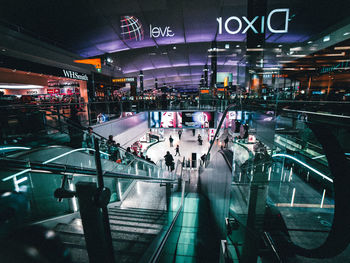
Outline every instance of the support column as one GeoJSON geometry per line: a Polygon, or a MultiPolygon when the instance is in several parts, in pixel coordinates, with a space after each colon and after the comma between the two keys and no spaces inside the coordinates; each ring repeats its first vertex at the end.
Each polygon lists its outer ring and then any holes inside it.
{"type": "Polygon", "coordinates": [[[144,84],[143,79],[144,81],[144,75],[142,70],[141,69],[139,74],[140,88],[140,93],[143,93],[144,91],[144,84]]]}
{"type": "Polygon", "coordinates": [[[216,85],[217,75],[217,44],[214,40],[211,45],[211,49],[212,51],[210,52],[211,58],[211,79],[210,86],[212,90],[216,85]]]}
{"type": "Polygon", "coordinates": [[[206,64],[204,68],[204,86],[207,87],[208,87],[208,74],[209,68],[208,70],[208,65],[206,64]]]}

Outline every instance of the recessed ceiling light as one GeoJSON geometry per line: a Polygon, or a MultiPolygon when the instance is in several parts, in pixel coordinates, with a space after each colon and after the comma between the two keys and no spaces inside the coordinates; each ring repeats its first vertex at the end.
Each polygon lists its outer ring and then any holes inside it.
{"type": "Polygon", "coordinates": [[[314,43],[311,41],[306,42],[309,44],[310,44],[314,43]]]}
{"type": "Polygon", "coordinates": [[[176,50],[176,46],[173,46],[173,49],[176,50]]]}
{"type": "Polygon", "coordinates": [[[230,45],[229,44],[225,44],[225,49],[229,49],[230,47],[230,45]]]}
{"type": "Polygon", "coordinates": [[[350,32],[345,32],[343,35],[345,36],[350,35],[350,32]]]}
{"type": "Polygon", "coordinates": [[[278,47],[282,47],[281,43],[279,46],[278,44],[278,47]]]}
{"type": "Polygon", "coordinates": [[[261,47],[261,45],[257,45],[257,47],[261,47]]]}
{"type": "Polygon", "coordinates": [[[323,38],[323,42],[327,42],[330,41],[330,35],[325,36],[323,38]]]}

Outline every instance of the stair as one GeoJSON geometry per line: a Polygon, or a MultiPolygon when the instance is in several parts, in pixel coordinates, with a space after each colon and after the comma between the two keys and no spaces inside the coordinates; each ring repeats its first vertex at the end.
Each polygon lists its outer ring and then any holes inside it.
{"type": "MultiPolygon", "coordinates": [[[[148,247],[161,231],[166,222],[166,211],[149,209],[127,208],[114,207],[109,209],[109,217],[113,244],[116,262],[138,262],[146,251],[148,247]]],[[[54,229],[60,237],[63,242],[69,249],[74,263],[89,262],[85,242],[81,219],[74,219],[68,224],[58,224],[54,229]]]]}

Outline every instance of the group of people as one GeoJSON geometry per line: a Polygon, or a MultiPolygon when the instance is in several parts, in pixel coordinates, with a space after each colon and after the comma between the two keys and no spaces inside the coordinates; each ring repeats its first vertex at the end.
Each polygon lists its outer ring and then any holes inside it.
{"type": "MultiPolygon", "coordinates": [[[[148,156],[143,154],[143,152],[139,152],[139,153],[135,150],[132,152],[130,147],[127,147],[125,154],[123,157],[121,150],[121,145],[114,140],[113,135],[109,135],[108,140],[104,142],[106,143],[101,143],[101,151],[106,151],[109,155],[109,159],[118,163],[124,163],[128,164],[129,163],[136,157],[138,157],[147,161],[153,164],[155,164],[148,156]]],[[[87,132],[84,133],[83,138],[83,142],[82,147],[85,148],[89,148],[88,153],[93,153],[94,152],[90,149],[94,149],[95,143],[95,138],[92,127],[88,127],[87,132]]]]}

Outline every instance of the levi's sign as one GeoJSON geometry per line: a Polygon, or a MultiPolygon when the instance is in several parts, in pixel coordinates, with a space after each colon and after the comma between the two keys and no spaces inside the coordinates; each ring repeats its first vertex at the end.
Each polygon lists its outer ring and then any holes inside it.
{"type": "Polygon", "coordinates": [[[150,25],[150,36],[151,38],[166,37],[172,37],[176,35],[174,34],[169,26],[164,27],[163,29],[160,27],[152,27],[152,25],[150,25]]]}
{"type": "Polygon", "coordinates": [[[87,81],[88,80],[88,76],[85,74],[79,74],[79,73],[74,71],[66,70],[63,69],[63,73],[66,78],[69,78],[74,79],[87,81]]]}
{"type": "Polygon", "coordinates": [[[250,20],[245,16],[242,16],[242,19],[236,16],[232,16],[223,21],[222,17],[217,18],[219,29],[219,34],[222,34],[223,28],[229,34],[237,34],[242,31],[244,21],[246,23],[246,27],[243,29],[242,34],[245,34],[248,30],[252,30],[256,34],[265,32],[265,26],[272,33],[287,33],[288,31],[289,15],[289,11],[288,7],[283,9],[274,9],[268,14],[267,19],[263,16],[256,16],[250,20]],[[271,25],[271,20],[274,15],[280,13],[285,16],[283,28],[281,29],[279,24],[277,28],[271,25]],[[254,24],[260,19],[260,26],[258,27],[254,24]],[[236,27],[233,29],[235,23],[236,27]],[[266,25],[264,24],[266,19],[266,25]]]}

